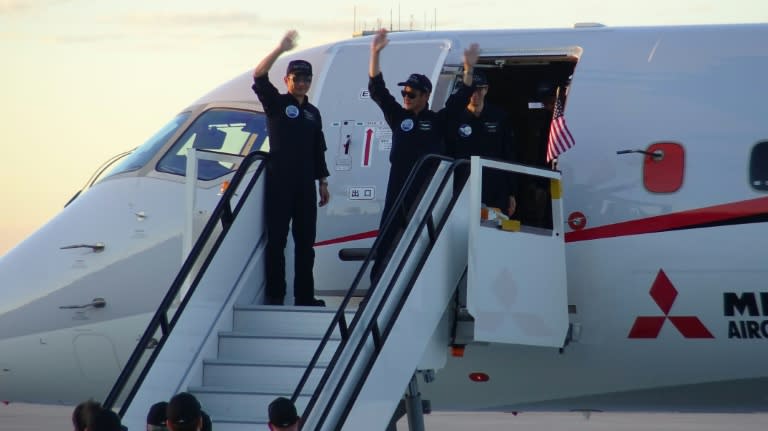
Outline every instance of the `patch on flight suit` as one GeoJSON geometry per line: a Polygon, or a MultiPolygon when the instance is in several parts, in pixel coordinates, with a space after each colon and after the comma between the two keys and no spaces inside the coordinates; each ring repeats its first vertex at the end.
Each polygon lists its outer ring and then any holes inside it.
{"type": "Polygon", "coordinates": [[[431,121],[420,121],[419,124],[419,129],[422,131],[428,131],[432,130],[432,125],[431,121]]]}
{"type": "Polygon", "coordinates": [[[472,133],[472,128],[469,124],[463,124],[459,127],[458,132],[461,137],[469,137],[472,133]]]}
{"type": "Polygon", "coordinates": [[[487,132],[490,133],[496,133],[498,129],[498,122],[485,122],[485,127],[487,132]]]}
{"type": "Polygon", "coordinates": [[[298,117],[299,113],[299,109],[297,106],[293,105],[288,105],[285,109],[285,113],[288,118],[294,119],[298,117]]]}
{"type": "Polygon", "coordinates": [[[305,120],[306,119],[311,121],[315,121],[316,120],[314,115],[308,110],[305,110],[304,113],[305,120]]]}
{"type": "Polygon", "coordinates": [[[407,132],[413,129],[414,125],[413,119],[407,118],[401,122],[400,129],[406,132],[407,132]]]}

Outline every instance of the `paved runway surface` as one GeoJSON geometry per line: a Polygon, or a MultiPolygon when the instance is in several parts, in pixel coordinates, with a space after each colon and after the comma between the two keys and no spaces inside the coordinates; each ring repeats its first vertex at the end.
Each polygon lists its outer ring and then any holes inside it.
{"type": "MultiPolygon", "coordinates": [[[[455,412],[437,412],[425,417],[426,430],[431,431],[496,431],[500,430],[521,431],[764,431],[768,429],[768,414],[667,414],[645,413],[592,413],[588,420],[582,413],[522,413],[517,415],[497,413],[455,412]]],[[[72,429],[70,419],[72,407],[31,405],[12,403],[8,405],[0,404],[0,431],[67,430],[72,429]]],[[[404,431],[408,429],[405,418],[398,425],[398,430],[404,431]]]]}

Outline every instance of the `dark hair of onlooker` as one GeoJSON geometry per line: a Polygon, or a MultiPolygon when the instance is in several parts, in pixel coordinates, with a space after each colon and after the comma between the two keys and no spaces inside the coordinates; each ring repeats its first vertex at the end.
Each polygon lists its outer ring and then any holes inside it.
{"type": "Polygon", "coordinates": [[[197,430],[202,418],[200,405],[197,399],[191,394],[187,392],[182,392],[173,396],[169,402],[166,411],[166,417],[168,428],[174,431],[193,431],[197,430]]]}
{"type": "Polygon", "coordinates": [[[205,411],[201,411],[202,421],[202,426],[201,431],[212,431],[212,422],[210,417],[205,411]]]}
{"type": "Polygon", "coordinates": [[[88,427],[88,431],[121,431],[125,429],[121,424],[119,416],[113,411],[109,409],[102,409],[96,413],[88,427]]]}
{"type": "Polygon", "coordinates": [[[83,431],[88,428],[96,413],[103,409],[99,402],[92,400],[87,400],[77,405],[73,411],[72,416],[72,421],[75,431],[83,431]]]}
{"type": "Polygon", "coordinates": [[[169,428],[166,427],[166,413],[168,402],[162,401],[158,402],[151,406],[148,412],[146,420],[147,430],[150,431],[165,431],[169,428]]]}

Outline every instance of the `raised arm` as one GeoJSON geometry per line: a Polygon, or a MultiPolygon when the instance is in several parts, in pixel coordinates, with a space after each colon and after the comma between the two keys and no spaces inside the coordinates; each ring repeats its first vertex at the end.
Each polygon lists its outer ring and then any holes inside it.
{"type": "Polygon", "coordinates": [[[476,43],[472,43],[469,48],[464,51],[464,70],[463,81],[464,85],[468,86],[472,86],[473,80],[473,70],[476,63],[479,57],[479,45],[476,43]]]}
{"type": "Polygon", "coordinates": [[[288,30],[276,48],[264,58],[256,67],[253,74],[254,78],[259,78],[267,75],[273,64],[281,54],[294,48],[296,44],[296,40],[298,33],[294,30],[288,30]]]}
{"type": "Polygon", "coordinates": [[[461,114],[469,102],[474,89],[472,88],[473,80],[473,69],[479,57],[479,45],[473,42],[464,52],[464,58],[463,85],[447,99],[445,106],[440,112],[441,116],[444,116],[447,121],[452,121],[461,114]]]}
{"type": "Polygon", "coordinates": [[[369,68],[369,82],[368,87],[371,99],[380,107],[388,123],[392,122],[396,112],[400,112],[402,107],[391,94],[386,87],[380,67],[379,56],[380,51],[388,44],[387,33],[387,29],[382,29],[377,32],[371,44],[371,56],[369,68]]]}
{"type": "Polygon", "coordinates": [[[372,41],[371,46],[371,56],[369,66],[369,77],[373,78],[381,73],[380,64],[380,52],[388,43],[387,34],[387,30],[382,28],[377,32],[372,41]]]}

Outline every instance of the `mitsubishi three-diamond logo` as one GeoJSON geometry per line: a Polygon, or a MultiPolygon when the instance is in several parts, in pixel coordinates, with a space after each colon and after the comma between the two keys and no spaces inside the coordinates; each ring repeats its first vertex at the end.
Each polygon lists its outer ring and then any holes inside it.
{"type": "Polygon", "coordinates": [[[674,286],[666,275],[663,270],[659,270],[656,278],[650,290],[650,295],[664,314],[661,316],[643,316],[637,317],[630,331],[628,338],[639,339],[656,339],[665,323],[668,319],[674,326],[685,338],[704,339],[711,339],[715,337],[712,334],[696,316],[669,316],[670,312],[678,293],[674,286]]]}

